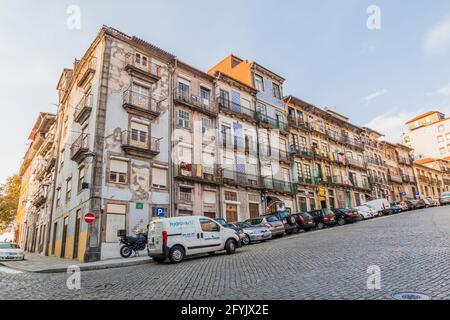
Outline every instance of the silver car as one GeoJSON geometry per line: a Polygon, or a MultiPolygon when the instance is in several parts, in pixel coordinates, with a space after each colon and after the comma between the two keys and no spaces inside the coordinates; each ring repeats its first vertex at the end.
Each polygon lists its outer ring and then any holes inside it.
{"type": "Polygon", "coordinates": [[[272,237],[281,237],[284,235],[285,231],[284,225],[282,221],[281,221],[274,215],[266,215],[268,216],[263,216],[256,218],[248,219],[245,221],[253,226],[264,226],[268,228],[271,232],[272,233],[272,237]]]}
{"type": "Polygon", "coordinates": [[[445,192],[441,194],[440,199],[440,203],[441,205],[445,205],[450,204],[450,192],[445,192]]]}
{"type": "Polygon", "coordinates": [[[242,244],[247,245],[253,242],[259,241],[263,241],[271,239],[272,235],[272,233],[268,227],[266,226],[251,225],[250,223],[246,222],[239,222],[232,224],[234,225],[241,228],[246,236],[242,239],[242,244]]]}

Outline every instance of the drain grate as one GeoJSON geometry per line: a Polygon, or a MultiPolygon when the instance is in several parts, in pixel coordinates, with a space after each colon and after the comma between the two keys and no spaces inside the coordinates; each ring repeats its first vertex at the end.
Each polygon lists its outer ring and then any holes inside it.
{"type": "Polygon", "coordinates": [[[392,297],[397,300],[431,300],[431,297],[427,295],[419,293],[409,292],[404,292],[406,293],[401,293],[393,294],[392,297]]]}

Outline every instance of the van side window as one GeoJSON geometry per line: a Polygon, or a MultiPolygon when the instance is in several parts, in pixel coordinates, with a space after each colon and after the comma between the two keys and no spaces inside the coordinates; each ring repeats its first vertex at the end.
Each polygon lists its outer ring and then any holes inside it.
{"type": "Polygon", "coordinates": [[[217,223],[214,222],[208,219],[200,219],[200,222],[202,231],[207,232],[218,232],[220,229],[217,223]]]}

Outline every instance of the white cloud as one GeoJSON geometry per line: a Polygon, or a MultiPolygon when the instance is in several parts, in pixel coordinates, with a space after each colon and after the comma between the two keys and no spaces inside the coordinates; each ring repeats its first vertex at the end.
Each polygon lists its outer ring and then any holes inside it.
{"type": "Polygon", "coordinates": [[[410,119],[422,113],[427,112],[422,109],[411,112],[398,111],[400,109],[396,107],[392,109],[392,110],[374,118],[365,125],[367,127],[377,131],[385,135],[385,139],[392,142],[401,142],[401,136],[403,132],[406,132],[406,128],[405,123],[410,119]]]}
{"type": "Polygon", "coordinates": [[[443,55],[447,54],[450,50],[450,16],[448,18],[436,24],[427,34],[424,40],[423,45],[425,52],[431,55],[443,55]]]}
{"type": "Polygon", "coordinates": [[[435,92],[437,94],[446,96],[450,96],[450,83],[445,86],[439,89],[435,92]]]}
{"type": "Polygon", "coordinates": [[[370,102],[375,99],[386,94],[389,91],[386,89],[381,89],[374,92],[363,98],[368,102],[370,102]]]}

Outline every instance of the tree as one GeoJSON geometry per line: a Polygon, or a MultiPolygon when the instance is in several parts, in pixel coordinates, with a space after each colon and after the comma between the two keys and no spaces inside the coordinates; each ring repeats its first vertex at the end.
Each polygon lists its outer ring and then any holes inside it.
{"type": "Polygon", "coordinates": [[[15,218],[18,206],[19,196],[20,191],[21,179],[19,175],[14,175],[6,179],[6,183],[0,185],[0,234],[8,230],[15,218]]]}

